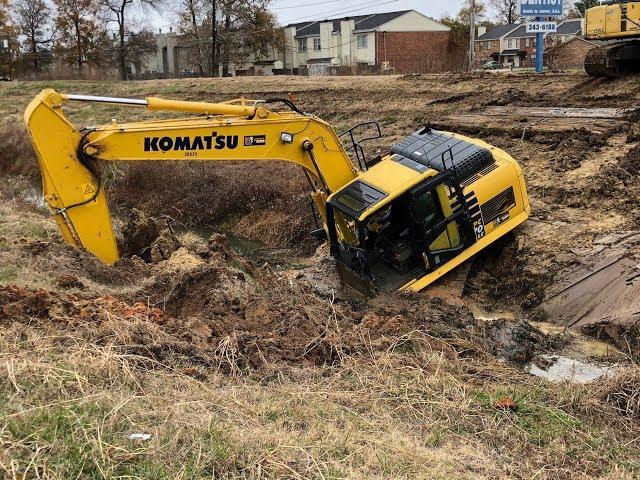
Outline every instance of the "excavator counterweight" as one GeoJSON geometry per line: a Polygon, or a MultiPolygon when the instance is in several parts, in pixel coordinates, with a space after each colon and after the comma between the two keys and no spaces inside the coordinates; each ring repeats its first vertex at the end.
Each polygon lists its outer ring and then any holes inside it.
{"type": "MultiPolygon", "coordinates": [[[[25,122],[40,164],[44,197],[57,222],[67,243],[91,252],[106,263],[113,264],[119,257],[100,171],[101,164],[112,161],[287,161],[301,166],[310,182],[312,199],[320,215],[342,281],[365,295],[385,291],[422,289],[523,222],[529,215],[530,207],[520,166],[505,152],[476,139],[423,127],[401,141],[369,168],[357,169],[331,126],[312,115],[303,113],[287,99],[255,100],[238,99],[220,103],[175,101],[150,97],[144,100],[62,94],[46,88],[31,102],[25,113],[25,122]],[[119,104],[198,115],[176,119],[104,124],[79,130],[64,116],[63,105],[74,101],[119,104]],[[267,107],[281,103],[290,108],[276,111],[267,107]]],[[[353,145],[359,159],[363,148],[354,140],[353,145]]]]}

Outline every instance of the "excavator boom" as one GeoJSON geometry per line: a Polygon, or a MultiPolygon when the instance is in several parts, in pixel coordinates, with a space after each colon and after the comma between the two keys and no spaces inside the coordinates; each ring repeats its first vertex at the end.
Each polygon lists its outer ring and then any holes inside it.
{"type": "Polygon", "coordinates": [[[281,160],[295,163],[303,167],[312,183],[314,200],[323,218],[325,197],[357,176],[355,169],[331,127],[315,117],[295,111],[274,112],[267,109],[266,104],[241,100],[224,103],[173,101],[149,97],[145,100],[60,94],[48,88],[41,92],[29,105],[25,113],[25,120],[42,172],[44,196],[67,242],[86,249],[108,264],[115,263],[118,254],[108,207],[98,168],[98,161],[136,161],[143,160],[204,161],[281,160]],[[120,124],[115,122],[79,130],[64,117],[63,105],[71,101],[97,102],[146,107],[150,110],[198,113],[200,117],[171,120],[159,120],[120,124]]]}

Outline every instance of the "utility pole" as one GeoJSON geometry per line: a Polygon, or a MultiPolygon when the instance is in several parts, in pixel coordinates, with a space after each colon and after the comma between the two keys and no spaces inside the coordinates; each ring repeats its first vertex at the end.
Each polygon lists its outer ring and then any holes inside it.
{"type": "Polygon", "coordinates": [[[218,77],[216,52],[217,48],[217,41],[216,8],[216,4],[217,0],[211,0],[212,12],[211,35],[212,40],[211,57],[211,69],[210,71],[211,77],[218,77]]]}
{"type": "Polygon", "coordinates": [[[469,56],[469,60],[468,71],[472,72],[473,69],[475,44],[475,10],[476,5],[475,0],[471,0],[470,5],[470,39],[469,56]]]}

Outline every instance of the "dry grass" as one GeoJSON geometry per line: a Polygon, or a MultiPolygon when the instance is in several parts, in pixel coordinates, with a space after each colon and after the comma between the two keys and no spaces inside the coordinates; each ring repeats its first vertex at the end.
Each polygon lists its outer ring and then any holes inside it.
{"type": "Polygon", "coordinates": [[[411,337],[414,352],[392,350],[367,357],[345,357],[342,367],[280,371],[266,378],[231,377],[196,368],[178,370],[145,357],[122,354],[117,340],[103,344],[88,343],[83,336],[63,335],[53,327],[4,324],[0,338],[0,410],[2,414],[0,469],[4,478],[464,478],[630,478],[634,477],[637,425],[623,431],[615,415],[604,405],[591,416],[583,412],[593,403],[588,387],[541,385],[498,363],[482,364],[467,358],[450,365],[441,351],[426,347],[425,337],[416,332],[411,337]],[[519,405],[518,413],[499,412],[492,405],[505,393],[513,396],[519,405]],[[137,443],[126,438],[136,432],[152,434],[151,440],[137,443]]]}
{"type": "MultiPolygon", "coordinates": [[[[453,312],[438,326],[445,335],[420,327],[386,331],[383,338],[371,338],[363,328],[352,329],[361,336],[348,342],[339,304],[300,285],[277,292],[254,285],[239,293],[211,289],[193,294],[229,308],[228,317],[250,314],[255,322],[277,313],[277,333],[284,338],[294,322],[304,321],[308,306],[323,305],[307,318],[315,327],[299,346],[304,354],[321,346],[335,362],[269,363],[251,371],[242,331],[224,331],[207,350],[198,351],[186,328],[199,325],[189,312],[181,330],[172,331],[137,310],[134,316],[113,308],[96,308],[93,299],[109,294],[128,299],[153,281],[150,267],[110,269],[90,257],[62,246],[52,222],[12,198],[24,197],[25,183],[4,175],[0,208],[0,283],[55,290],[58,274],[78,275],[85,287],[75,292],[95,309],[85,321],[56,313],[21,318],[0,316],[0,478],[139,478],[460,478],[619,479],[640,477],[638,459],[637,368],[607,383],[583,386],[542,382],[484,352],[479,338],[453,312]],[[518,412],[496,410],[494,402],[507,394],[518,403],[518,412]],[[137,443],[126,438],[134,432],[152,433],[150,441],[137,443]]],[[[140,97],[152,95],[191,100],[219,100],[237,96],[268,97],[292,90],[303,108],[326,119],[340,129],[368,119],[381,119],[386,132],[381,144],[388,144],[425,122],[452,114],[473,112],[508,95],[525,102],[572,106],[627,106],[637,95],[638,83],[630,78],[609,83],[607,97],[600,98],[600,86],[574,74],[548,77],[544,102],[536,96],[532,76],[450,76],[326,78],[319,81],[299,78],[259,78],[133,82],[18,82],[0,86],[1,131],[10,133],[10,139],[0,149],[0,171],[28,175],[33,164],[25,134],[18,128],[25,105],[44,85],[72,93],[140,97]],[[485,82],[480,96],[477,78],[485,82]]],[[[296,243],[296,227],[307,228],[303,180],[285,166],[127,166],[108,171],[114,206],[123,210],[135,205],[197,227],[225,222],[247,235],[261,237],[274,244],[296,243]]],[[[540,239],[541,226],[529,227],[530,244],[561,252],[560,233],[578,234],[565,227],[567,208],[544,204],[549,178],[543,143],[514,142],[497,134],[496,140],[516,150],[526,169],[537,210],[552,210],[560,227],[540,239]]],[[[149,112],[103,105],[70,107],[71,118],[79,125],[148,118],[149,112]]],[[[555,257],[532,249],[524,260],[540,269],[549,268],[555,257]]],[[[600,224],[586,225],[580,215],[581,236],[590,240],[600,224]]],[[[553,177],[553,184],[576,190],[573,183],[553,177]]],[[[405,311],[394,320],[401,325],[413,312],[405,311]]],[[[241,264],[232,273],[247,280],[241,264]]],[[[425,325],[433,320],[425,310],[425,325]]]]}
{"type": "MultiPolygon", "coordinates": [[[[429,323],[415,329],[389,328],[382,338],[371,329],[359,328],[358,348],[354,350],[353,332],[346,332],[341,306],[332,298],[325,299],[325,316],[311,319],[321,325],[319,333],[303,340],[307,351],[321,344],[338,359],[333,365],[267,364],[258,370],[247,371],[248,353],[241,345],[240,331],[219,338],[206,359],[182,337],[190,326],[186,317],[183,330],[169,330],[163,321],[153,320],[154,311],[111,301],[94,301],[96,295],[120,290],[123,282],[94,284],[84,277],[83,320],[57,307],[47,313],[32,307],[32,316],[14,314],[0,301],[0,476],[8,479],[37,478],[312,478],[327,479],[350,478],[561,478],[634,478],[639,472],[636,458],[640,425],[624,417],[591,386],[552,384],[537,380],[481,351],[479,340],[457,326],[461,319],[450,317],[447,335],[437,334],[429,323]],[[493,404],[505,394],[515,399],[518,412],[498,411],[493,404]],[[151,433],[151,440],[138,443],[127,438],[132,433],[151,433]]],[[[2,266],[14,259],[18,273],[0,282],[46,286],[45,270],[50,278],[78,264],[88,266],[88,257],[75,257],[51,236],[49,251],[29,254],[14,247],[23,237],[30,246],[39,238],[33,231],[49,232],[50,220],[5,202],[2,208],[2,266]]],[[[276,311],[284,300],[267,289],[263,303],[276,311]]],[[[300,303],[309,307],[321,301],[300,288],[300,303]]],[[[382,321],[368,314],[370,324],[382,321]]]]}

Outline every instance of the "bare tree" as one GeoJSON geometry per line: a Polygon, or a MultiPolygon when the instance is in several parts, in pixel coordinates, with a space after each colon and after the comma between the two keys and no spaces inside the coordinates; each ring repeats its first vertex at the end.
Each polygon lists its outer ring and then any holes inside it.
{"type": "Polygon", "coordinates": [[[163,0],[101,0],[101,3],[109,13],[113,16],[112,20],[116,22],[118,30],[117,35],[118,44],[117,45],[117,60],[120,79],[127,80],[127,42],[128,26],[127,22],[128,16],[128,9],[136,2],[154,8],[158,8],[161,4],[163,0]]]}
{"type": "Polygon", "coordinates": [[[10,21],[10,6],[8,0],[0,0],[0,77],[12,77],[12,59],[18,48],[17,33],[10,21]]]}
{"type": "Polygon", "coordinates": [[[155,35],[149,30],[143,29],[137,32],[129,32],[126,39],[124,56],[126,60],[132,64],[137,72],[140,71],[150,52],[156,52],[156,44],[155,35]]]}
{"type": "Polygon", "coordinates": [[[251,54],[266,54],[271,47],[283,48],[284,42],[281,30],[278,26],[276,17],[267,8],[270,0],[225,0],[223,7],[224,18],[220,28],[221,36],[221,48],[220,59],[223,77],[229,75],[230,63],[244,60],[251,54]]]}
{"type": "Polygon", "coordinates": [[[490,0],[490,3],[496,13],[496,20],[500,23],[512,24],[517,22],[521,18],[518,12],[518,6],[521,0],[490,0]]]}
{"type": "Polygon", "coordinates": [[[178,15],[180,19],[179,31],[188,38],[191,38],[195,47],[196,57],[195,61],[198,72],[200,76],[204,76],[204,55],[203,51],[204,43],[202,36],[203,28],[206,6],[203,0],[180,0],[178,6],[178,15]]]}
{"type": "Polygon", "coordinates": [[[110,41],[106,30],[103,26],[103,22],[98,19],[99,5],[96,0],[55,0],[56,10],[56,23],[57,35],[55,49],[57,55],[66,63],[70,65],[75,65],[81,75],[85,64],[99,65],[104,63],[110,41]]]}
{"type": "Polygon", "coordinates": [[[219,59],[218,51],[219,47],[217,39],[217,0],[211,0],[211,16],[210,20],[211,30],[211,57],[210,61],[211,65],[210,70],[210,77],[218,76],[218,57],[219,59]]]}
{"type": "Polygon", "coordinates": [[[18,0],[15,6],[16,20],[19,32],[25,37],[24,42],[32,62],[35,73],[40,70],[41,64],[42,51],[44,47],[51,44],[53,37],[53,29],[50,20],[52,12],[50,6],[43,0],[18,0]]]}
{"type": "MultiPolygon", "coordinates": [[[[471,0],[466,0],[463,4],[459,11],[457,16],[457,20],[464,24],[469,25],[470,21],[471,13],[471,0]]],[[[480,21],[486,17],[486,7],[483,3],[478,0],[476,0],[474,7],[476,23],[480,21]]]]}

